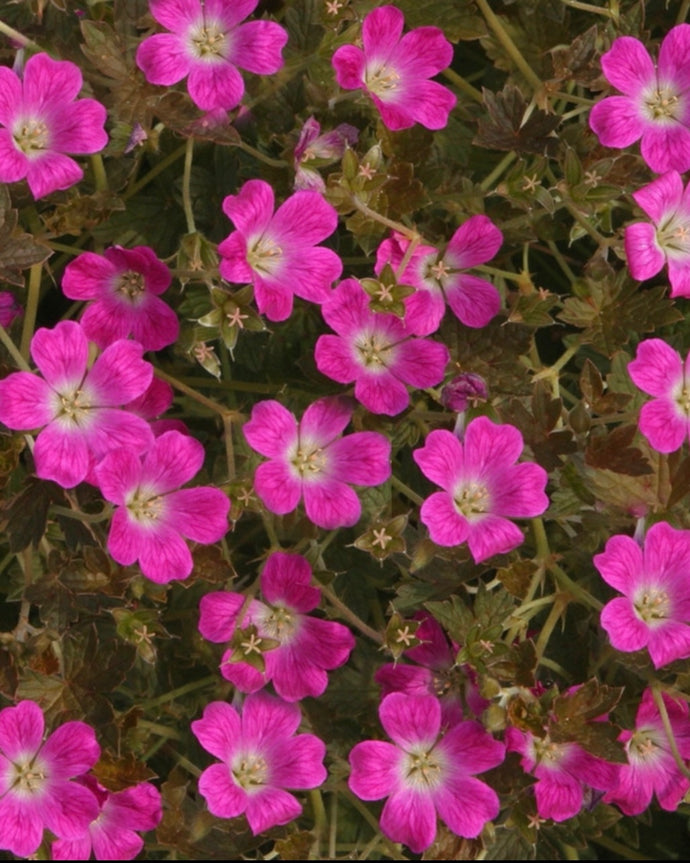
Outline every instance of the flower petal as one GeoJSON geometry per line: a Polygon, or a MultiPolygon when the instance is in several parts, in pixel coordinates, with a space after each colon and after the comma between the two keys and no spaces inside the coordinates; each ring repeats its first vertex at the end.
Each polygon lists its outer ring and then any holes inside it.
{"type": "Polygon", "coordinates": [[[241,720],[236,710],[226,702],[216,701],[206,705],[202,718],[191,723],[192,732],[204,749],[222,761],[228,761],[237,747],[239,738],[241,734],[241,720]]]}
{"type": "Polygon", "coordinates": [[[601,64],[605,76],[610,83],[627,96],[638,96],[645,87],[656,83],[656,70],[649,54],[642,42],[632,37],[624,36],[615,39],[610,50],[602,55],[601,64]]]}
{"type": "Polygon", "coordinates": [[[270,461],[258,466],[254,479],[254,486],[257,494],[270,512],[281,515],[291,512],[297,507],[302,495],[302,483],[290,471],[287,465],[278,461],[270,461]]]}

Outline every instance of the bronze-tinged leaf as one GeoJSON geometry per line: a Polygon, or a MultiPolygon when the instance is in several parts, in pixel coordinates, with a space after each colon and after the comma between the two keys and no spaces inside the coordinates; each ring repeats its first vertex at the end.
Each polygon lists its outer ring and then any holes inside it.
{"type": "Polygon", "coordinates": [[[552,57],[555,78],[560,82],[572,80],[579,84],[587,86],[601,76],[601,70],[599,60],[600,51],[597,44],[598,32],[598,26],[595,24],[578,36],[567,46],[558,46],[550,50],[552,57]]]}
{"type": "Polygon", "coordinates": [[[36,547],[45,533],[48,511],[51,503],[66,503],[63,490],[55,483],[30,477],[25,481],[23,490],[12,500],[5,510],[6,524],[6,532],[9,537],[10,550],[15,553],[23,550],[31,544],[36,547]]]}
{"type": "Polygon", "coordinates": [[[36,241],[32,235],[21,231],[17,229],[17,211],[11,208],[11,199],[6,184],[0,184],[0,281],[23,288],[24,280],[21,271],[46,260],[52,255],[52,251],[46,246],[36,241]]]}
{"type": "Polygon", "coordinates": [[[81,19],[80,26],[85,43],[82,47],[83,54],[95,65],[97,69],[109,78],[119,80],[128,77],[130,70],[130,65],[125,46],[121,39],[111,26],[105,22],[86,19],[81,19]]]}
{"type": "Polygon", "coordinates": [[[118,757],[110,751],[106,750],[101,752],[101,757],[92,769],[98,781],[111,792],[117,792],[136,784],[156,778],[157,774],[144,763],[137,760],[131,752],[122,757],[118,757]]]}
{"type": "Polygon", "coordinates": [[[617,427],[611,431],[590,435],[589,442],[585,452],[585,463],[591,467],[605,469],[632,476],[641,476],[654,473],[640,449],[630,446],[637,430],[635,425],[630,424],[617,427]]]}
{"type": "Polygon", "coordinates": [[[290,860],[301,861],[310,859],[310,852],[315,840],[314,834],[308,831],[303,830],[292,833],[287,838],[276,840],[274,849],[277,853],[279,860],[290,860]]]}
{"type": "Polygon", "coordinates": [[[508,592],[513,596],[519,599],[524,599],[537,569],[537,564],[532,560],[520,559],[507,566],[498,569],[496,575],[508,592]]]}
{"type": "Polygon", "coordinates": [[[678,466],[671,476],[671,492],[666,507],[671,508],[681,501],[690,491],[690,457],[686,457],[678,466]]]}
{"type": "Polygon", "coordinates": [[[599,719],[607,715],[618,703],[624,691],[623,687],[612,687],[600,684],[596,678],[592,678],[577,688],[558,695],[554,700],[552,707],[555,722],[563,730],[572,725],[599,719]]]}
{"type": "Polygon", "coordinates": [[[560,122],[560,117],[547,114],[536,107],[525,120],[527,104],[520,90],[513,85],[508,84],[496,95],[484,87],[483,92],[484,103],[488,116],[482,116],[478,122],[478,132],[473,141],[475,145],[490,149],[529,154],[554,156],[558,147],[558,139],[553,133],[560,122]]]}

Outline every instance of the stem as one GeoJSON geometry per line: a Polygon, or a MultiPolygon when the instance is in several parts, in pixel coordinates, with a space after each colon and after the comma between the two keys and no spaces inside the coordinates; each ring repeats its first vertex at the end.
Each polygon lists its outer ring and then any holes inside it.
{"type": "Polygon", "coordinates": [[[508,271],[485,265],[479,265],[472,269],[476,271],[511,281],[519,284],[524,282],[524,276],[508,271]]]}
{"type": "Polygon", "coordinates": [[[314,829],[315,839],[312,847],[313,859],[319,860],[321,857],[321,850],[320,846],[322,837],[326,831],[327,823],[327,818],[322,796],[318,789],[313,789],[309,791],[309,795],[314,815],[314,829]]]}
{"type": "Polygon", "coordinates": [[[664,728],[674,760],[683,776],[690,779],[690,771],[684,761],[679,751],[663,697],[658,682],[654,681],[651,685],[651,689],[654,701],[659,711],[664,728]]]}
{"type": "Polygon", "coordinates": [[[235,145],[244,152],[252,156],[258,160],[272,167],[283,168],[289,167],[289,164],[284,160],[273,158],[263,153],[257,149],[243,141],[240,141],[235,145]]]}
{"type": "Polygon", "coordinates": [[[0,340],[19,368],[24,371],[29,371],[31,370],[29,365],[17,348],[4,327],[0,324],[0,340]]]}
{"type": "Polygon", "coordinates": [[[191,183],[191,172],[193,160],[194,139],[191,137],[187,139],[185,147],[185,156],[182,186],[182,193],[183,205],[187,226],[187,230],[189,234],[197,233],[192,208],[190,187],[191,183]]]}
{"type": "Polygon", "coordinates": [[[601,611],[603,604],[570,578],[561,567],[555,563],[549,547],[543,520],[539,518],[531,519],[537,550],[537,558],[553,576],[560,589],[571,594],[575,598],[597,611],[601,611]]]}
{"type": "Polygon", "coordinates": [[[38,51],[42,51],[43,50],[38,44],[4,22],[0,18],[0,33],[2,33],[9,37],[10,39],[24,47],[30,47],[38,51]]]}
{"type": "Polygon", "coordinates": [[[369,218],[382,224],[402,234],[411,241],[415,240],[419,241],[420,237],[417,231],[406,226],[399,222],[392,220],[370,208],[355,195],[352,195],[352,202],[357,209],[369,218]]]}
{"type": "Polygon", "coordinates": [[[174,387],[199,403],[204,405],[214,412],[220,414],[224,421],[226,417],[233,418],[238,416],[237,412],[229,410],[212,400],[204,396],[194,389],[188,386],[176,378],[155,367],[154,372],[156,376],[168,382],[174,387]]]}
{"type": "Polygon", "coordinates": [[[397,280],[401,279],[410,260],[415,250],[419,243],[421,238],[418,236],[410,241],[399,266],[396,271],[395,275],[397,280]]]}
{"type": "Polygon", "coordinates": [[[576,279],[576,277],[572,270],[558,248],[554,241],[548,240],[548,246],[554,258],[570,282],[572,284],[576,279]]]}
{"type": "Polygon", "coordinates": [[[676,19],[676,24],[684,23],[687,17],[688,11],[690,8],[690,0],[683,0],[676,19]]]}
{"type": "Polygon", "coordinates": [[[549,614],[541,630],[535,646],[535,651],[538,662],[542,657],[552,633],[558,621],[567,607],[570,598],[566,595],[560,593],[556,598],[549,614]]]}
{"type": "Polygon", "coordinates": [[[328,859],[334,860],[336,856],[337,825],[338,805],[338,797],[337,793],[332,793],[330,797],[329,837],[328,838],[328,859]]]}
{"type": "Polygon", "coordinates": [[[142,178],[127,189],[121,197],[124,202],[132,197],[182,156],[186,151],[186,145],[182,145],[158,163],[142,178]]]}
{"type": "Polygon", "coordinates": [[[182,734],[178,731],[162,724],[139,718],[137,722],[137,726],[147,730],[159,736],[167,739],[182,740],[182,734]]]}
{"type": "Polygon", "coordinates": [[[531,68],[503,26],[500,20],[491,9],[487,0],[476,0],[477,5],[482,13],[487,23],[511,59],[536,92],[542,91],[543,86],[542,81],[531,68]]]}
{"type": "Polygon", "coordinates": [[[560,0],[564,5],[583,11],[601,15],[612,19],[614,16],[610,9],[606,7],[599,7],[585,2],[581,2],[581,0],[560,0]]]}
{"type": "Polygon", "coordinates": [[[576,354],[580,347],[579,342],[566,349],[559,359],[552,365],[536,373],[533,377],[533,381],[548,378],[556,377],[558,373],[572,358],[576,354]]]}
{"type": "Polygon", "coordinates": [[[112,508],[107,506],[106,511],[95,514],[90,514],[57,505],[53,505],[51,511],[53,514],[78,520],[84,523],[97,523],[108,520],[112,515],[112,508]]]}
{"type": "Polygon", "coordinates": [[[382,635],[362,621],[350,608],[341,601],[329,587],[322,585],[320,587],[321,592],[333,607],[337,609],[345,619],[349,621],[352,625],[375,642],[380,645],[384,644],[384,639],[382,635]]]}
{"type": "Polygon", "coordinates": [[[30,347],[30,343],[34,333],[36,318],[40,295],[40,288],[42,272],[42,264],[35,264],[30,268],[29,284],[20,348],[21,355],[28,361],[30,347]]]}
{"type": "Polygon", "coordinates": [[[512,163],[515,159],[517,155],[513,150],[505,155],[485,179],[480,184],[481,191],[487,191],[493,186],[496,181],[512,163]]]}
{"type": "Polygon", "coordinates": [[[96,192],[107,192],[109,188],[108,178],[105,170],[102,156],[99,152],[90,156],[91,165],[94,176],[96,192]]]}
{"type": "Polygon", "coordinates": [[[193,681],[157,697],[150,699],[139,704],[138,708],[145,712],[148,710],[174,700],[188,693],[208,686],[213,683],[217,682],[217,675],[209,675],[201,679],[193,681]]]}
{"type": "Polygon", "coordinates": [[[442,71],[443,76],[460,90],[472,99],[480,104],[483,104],[483,97],[481,92],[456,72],[449,67],[442,71]]]}
{"type": "Polygon", "coordinates": [[[393,487],[404,494],[411,501],[420,506],[424,503],[424,499],[395,476],[391,475],[391,483],[393,487]]]}

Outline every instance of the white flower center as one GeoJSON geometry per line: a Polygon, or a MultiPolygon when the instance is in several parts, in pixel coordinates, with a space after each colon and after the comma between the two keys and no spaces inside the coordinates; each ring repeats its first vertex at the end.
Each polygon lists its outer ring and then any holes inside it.
{"type": "Polygon", "coordinates": [[[638,729],[633,734],[626,746],[629,758],[633,762],[638,763],[650,760],[654,760],[660,748],[654,733],[648,729],[638,729]]]}
{"type": "Polygon", "coordinates": [[[227,56],[228,43],[227,34],[219,23],[211,21],[194,26],[189,32],[189,42],[193,56],[198,59],[211,62],[217,62],[222,60],[227,56]]]}
{"type": "Polygon", "coordinates": [[[10,775],[10,786],[14,792],[25,796],[33,795],[42,791],[46,783],[47,775],[45,766],[37,756],[33,755],[13,763],[14,775],[10,775]]]}
{"type": "Polygon", "coordinates": [[[89,412],[92,407],[91,401],[83,390],[78,388],[70,392],[57,394],[57,418],[65,420],[71,425],[80,426],[85,426],[89,418],[89,412]]]}
{"type": "Polygon", "coordinates": [[[44,150],[48,149],[50,136],[47,125],[41,120],[35,119],[26,119],[19,122],[15,127],[13,132],[13,136],[16,146],[20,150],[29,158],[39,156],[44,150]]]}
{"type": "Polygon", "coordinates": [[[534,760],[539,764],[543,764],[544,766],[553,768],[557,767],[567,752],[567,745],[552,742],[548,736],[543,739],[534,738],[533,742],[534,754],[534,760]]]}
{"type": "Polygon", "coordinates": [[[145,280],[143,274],[132,270],[127,270],[117,276],[116,283],[115,292],[123,298],[129,301],[134,305],[142,296],[146,290],[145,280]]]}
{"type": "Polygon", "coordinates": [[[237,784],[249,793],[258,791],[261,787],[265,786],[267,781],[269,772],[267,762],[262,756],[255,753],[244,753],[237,757],[234,761],[231,767],[231,772],[237,784]]]}
{"type": "Polygon", "coordinates": [[[396,70],[384,64],[377,63],[368,66],[365,72],[365,79],[368,90],[381,98],[392,95],[400,86],[401,76],[396,70]]]}
{"type": "Polygon", "coordinates": [[[636,594],[633,603],[635,611],[639,619],[650,625],[659,623],[669,618],[671,611],[671,601],[666,591],[656,588],[646,588],[636,594]]]}
{"type": "Polygon", "coordinates": [[[392,346],[387,342],[382,334],[376,333],[361,333],[355,340],[356,357],[362,366],[370,371],[385,371],[392,358],[391,350],[392,346]]]}
{"type": "Polygon", "coordinates": [[[269,274],[273,274],[281,262],[283,251],[281,247],[271,238],[261,237],[252,247],[248,249],[247,258],[249,264],[252,269],[269,274]]]}
{"type": "Polygon", "coordinates": [[[682,112],[683,106],[680,96],[671,85],[659,85],[644,92],[643,102],[648,119],[661,123],[666,123],[678,120],[682,112]]]}
{"type": "Polygon", "coordinates": [[[153,526],[156,521],[160,518],[164,511],[164,499],[162,495],[158,495],[138,488],[134,493],[131,499],[126,505],[128,513],[139,523],[146,526],[153,526]]]}
{"type": "Polygon", "coordinates": [[[278,606],[269,608],[269,613],[265,616],[261,622],[261,629],[264,636],[278,641],[282,644],[289,642],[297,629],[297,617],[292,611],[284,607],[278,606]]]}
{"type": "Polygon", "coordinates": [[[457,490],[454,495],[454,504],[459,513],[468,518],[488,512],[490,508],[490,495],[488,490],[485,485],[477,482],[469,482],[457,490]]]}
{"type": "Polygon", "coordinates": [[[684,257],[690,254],[690,219],[684,219],[675,214],[671,218],[657,228],[656,235],[657,242],[660,248],[672,257],[684,257]]]}
{"type": "Polygon", "coordinates": [[[444,760],[439,754],[435,754],[433,748],[427,751],[422,750],[417,752],[407,753],[402,763],[402,771],[407,787],[422,791],[426,791],[438,787],[443,779],[444,760]]]}
{"type": "Polygon", "coordinates": [[[320,473],[325,469],[327,462],[327,458],[323,448],[307,444],[300,444],[291,459],[291,463],[302,479],[312,478],[320,473]]]}

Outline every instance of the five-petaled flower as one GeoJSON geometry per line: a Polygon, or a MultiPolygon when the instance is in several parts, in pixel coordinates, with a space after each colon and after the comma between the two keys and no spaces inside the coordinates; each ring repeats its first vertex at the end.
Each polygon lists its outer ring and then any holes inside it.
{"type": "Polygon", "coordinates": [[[150,0],[150,9],[154,18],[171,32],[152,35],[140,43],[135,60],[151,83],[171,86],[188,76],[187,86],[192,100],[202,110],[224,109],[228,111],[239,105],[244,93],[244,83],[237,67],[259,74],[273,74],[283,66],[282,51],[289,35],[278,23],[262,20],[241,23],[257,6],[259,0],[150,0]]]}
{"type": "Polygon", "coordinates": [[[108,538],[108,551],[118,563],[127,566],[138,561],[143,574],[159,584],[186,578],[192,570],[192,556],[183,537],[204,544],[218,542],[228,530],[227,517],[230,505],[228,497],[219,489],[211,487],[181,488],[201,469],[204,459],[204,447],[193,438],[173,430],[158,436],[143,457],[127,449],[113,449],[97,466],[95,472],[103,496],[116,505],[108,538]]]}
{"type": "Polygon", "coordinates": [[[678,450],[690,435],[690,353],[683,362],[679,354],[664,341],[654,338],[639,343],[635,359],[628,364],[628,373],[637,387],[654,398],[641,407],[638,426],[653,448],[662,453],[669,453],[678,450]]]}
{"type": "Polygon", "coordinates": [[[426,499],[421,508],[421,519],[427,526],[433,541],[442,546],[453,546],[467,541],[474,560],[478,563],[496,554],[508,552],[522,543],[524,537],[521,530],[509,519],[539,516],[548,507],[548,499],[544,491],[548,477],[542,466],[531,463],[515,464],[523,449],[523,439],[518,429],[510,424],[497,425],[485,417],[478,417],[470,422],[466,429],[464,443],[447,430],[433,430],[427,438],[424,447],[413,452],[413,457],[427,478],[440,485],[443,491],[436,492],[426,499]]]}
{"type": "MultiPolygon", "coordinates": [[[[429,335],[437,330],[444,315],[446,302],[459,320],[468,327],[479,328],[486,326],[499,311],[501,302],[498,290],[486,279],[463,272],[468,269],[485,263],[495,256],[503,241],[502,233],[485,215],[474,215],[456,230],[443,253],[431,246],[417,245],[399,279],[402,283],[414,286],[417,290],[405,299],[405,324],[409,331],[417,335],[429,335]]],[[[388,263],[397,271],[406,255],[411,242],[395,231],[392,237],[383,241],[377,250],[376,271],[378,275],[388,263]]]]}
{"type": "Polygon", "coordinates": [[[68,189],[83,178],[82,168],[65,153],[80,155],[97,153],[106,146],[108,139],[103,127],[106,119],[106,109],[94,99],[75,99],[82,87],[82,76],[78,66],[71,62],[54,60],[46,54],[36,54],[26,62],[22,79],[7,67],[0,67],[0,182],[11,183],[25,178],[35,199],[41,198],[54,191],[68,189]]]}
{"type": "Polygon", "coordinates": [[[610,50],[601,57],[601,65],[607,80],[623,94],[605,98],[593,106],[590,115],[590,125],[604,146],[626,148],[641,138],[641,154],[651,169],[659,173],[671,170],[686,172],[690,167],[690,24],[680,24],[670,30],[662,41],[656,67],[643,43],[633,37],[623,36],[616,39],[610,50]]]}
{"type": "Polygon", "coordinates": [[[294,152],[293,161],[295,172],[294,189],[325,192],[326,185],[318,170],[340,159],[348,146],[352,146],[358,141],[359,129],[344,122],[329,132],[321,133],[321,127],[314,117],[309,117],[302,128],[294,152]]]}
{"type": "Polygon", "coordinates": [[[319,588],[311,585],[312,572],[308,561],[299,555],[275,551],[267,560],[261,575],[261,590],[265,602],[253,600],[246,606],[244,594],[229,592],[212,592],[201,598],[199,629],[204,637],[213,642],[230,642],[238,624],[238,617],[244,606],[241,627],[254,626],[260,639],[268,639],[273,648],[263,653],[265,667],[263,672],[247,662],[235,660],[232,650],[226,650],[221,662],[221,673],[242,692],[253,692],[272,682],[278,694],[287,701],[296,701],[308,696],[317,697],[325,691],[328,681],[327,671],[338,667],[346,662],[355,644],[353,636],[347,627],[334,621],[323,620],[309,615],[318,605],[321,597],[319,588]]]}
{"type": "Polygon", "coordinates": [[[257,835],[274,826],[287,824],[302,813],[302,807],[296,798],[284,789],[300,790],[316,788],[325,781],[327,774],[323,764],[325,744],[313,734],[295,734],[302,718],[299,706],[258,692],[247,696],[240,712],[225,702],[216,701],[208,704],[201,719],[191,723],[192,730],[202,746],[221,761],[205,769],[199,780],[199,791],[203,795],[212,814],[222,818],[232,818],[245,813],[252,832],[257,835]]]}
{"type": "Polygon", "coordinates": [[[380,821],[381,830],[391,840],[404,843],[416,854],[431,846],[436,834],[438,816],[457,835],[468,838],[477,837],[485,824],[499,813],[499,800],[494,790],[473,775],[494,768],[503,761],[505,749],[503,744],[493,739],[477,721],[460,722],[442,734],[441,706],[437,698],[393,692],[384,698],[379,708],[379,716],[384,729],[393,742],[369,740],[358,743],[349,754],[351,773],[348,782],[350,789],[363,800],[376,800],[387,797],[380,821]]]}
{"type": "Polygon", "coordinates": [[[322,306],[322,316],[337,335],[328,334],[320,336],[315,346],[315,361],[320,372],[341,384],[355,382],[354,395],[370,412],[391,415],[399,414],[409,403],[409,394],[406,385],[422,388],[434,386],[442,380],[450,355],[446,346],[435,341],[415,337],[395,314],[377,313],[370,309],[368,295],[356,279],[345,279],[336,289],[333,294],[322,306]]]}
{"type": "Polygon", "coordinates": [[[379,485],[390,477],[390,441],[378,432],[358,432],[341,438],[343,431],[349,422],[353,411],[351,400],[343,397],[326,397],[308,406],[299,424],[294,415],[276,401],[262,401],[254,406],[250,420],[242,429],[251,447],[271,460],[257,466],[254,483],[256,493],[270,511],[282,515],[293,511],[303,496],[308,518],[317,526],[327,529],[354,525],[361,515],[361,503],[349,483],[365,486],[379,485]]]}
{"type": "Polygon", "coordinates": [[[605,581],[623,595],[611,600],[601,611],[601,624],[616,649],[627,652],[640,650],[646,647],[656,668],[678,659],[690,657],[690,531],[674,529],[664,522],[658,522],[649,529],[642,548],[631,537],[616,534],[608,540],[604,552],[594,556],[594,563],[605,581]]]}
{"type": "Polygon", "coordinates": [[[142,359],[142,346],[133,341],[119,340],[106,349],[87,370],[89,345],[81,326],[73,321],[62,321],[51,330],[43,328],[36,331],[31,343],[31,355],[42,376],[23,371],[12,373],[0,382],[0,420],[14,430],[42,429],[36,438],[34,456],[37,477],[53,480],[68,489],[89,478],[96,462],[112,449],[126,446],[133,454],[145,451],[154,439],[151,429],[145,420],[119,407],[142,395],[152,381],[153,367],[142,359]]]}
{"type": "Polygon", "coordinates": [[[59,727],[44,741],[44,716],[36,702],[26,700],[0,711],[0,849],[5,849],[22,858],[34,854],[42,841],[44,827],[61,839],[70,840],[81,836],[98,814],[99,808],[95,797],[85,786],[69,780],[90,770],[98,759],[100,751],[93,729],[81,721],[67,722],[59,727]]]}
{"type": "Polygon", "coordinates": [[[402,36],[404,17],[402,12],[394,6],[381,6],[369,13],[364,20],[362,28],[363,49],[353,45],[346,45],[337,49],[332,58],[337,80],[341,87],[349,90],[362,89],[370,96],[378,110],[385,125],[393,131],[408,128],[417,122],[430,129],[441,129],[447,125],[449,113],[456,105],[456,98],[450,90],[429,79],[443,70],[452,62],[453,47],[438,27],[428,26],[416,28],[402,36]]]}
{"type": "Polygon", "coordinates": [[[179,333],[179,323],[173,310],[159,297],[170,285],[171,274],[167,266],[159,260],[151,248],[140,246],[130,249],[114,246],[104,251],[103,255],[90,252],[82,253],[66,266],[62,281],[62,290],[69,299],[93,301],[87,305],[80,322],[88,338],[103,348],[117,340],[131,336],[142,345],[143,349],[156,351],[176,341],[179,333]]]}
{"type": "Polygon", "coordinates": [[[332,284],[343,270],[340,258],[333,250],[315,245],[330,235],[337,227],[337,212],[318,192],[304,190],[296,192],[274,211],[274,192],[267,182],[258,179],[246,182],[237,194],[228,196],[223,200],[223,211],[235,224],[236,230],[218,245],[218,251],[221,256],[220,273],[230,283],[252,282],[259,311],[273,321],[283,321],[289,317],[293,306],[293,294],[312,302],[321,303],[330,296],[332,284]]]}

